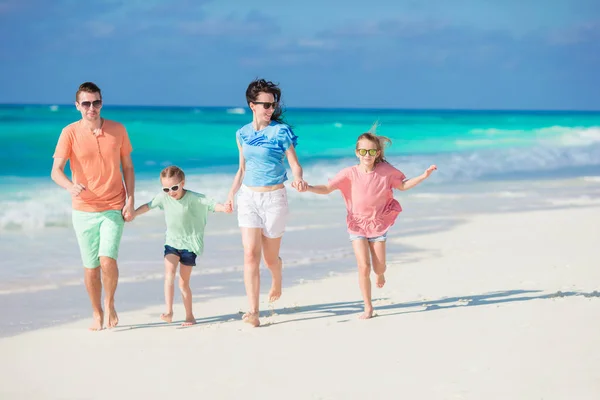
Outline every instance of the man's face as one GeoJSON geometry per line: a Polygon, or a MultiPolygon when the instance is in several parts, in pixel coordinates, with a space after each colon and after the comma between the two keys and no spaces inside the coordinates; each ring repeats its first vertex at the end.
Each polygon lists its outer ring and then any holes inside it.
{"type": "Polygon", "coordinates": [[[96,92],[94,93],[81,92],[79,95],[78,101],[75,103],[76,107],[81,113],[83,119],[90,121],[97,121],[100,117],[100,111],[102,107],[102,102],[100,94],[96,92]]]}

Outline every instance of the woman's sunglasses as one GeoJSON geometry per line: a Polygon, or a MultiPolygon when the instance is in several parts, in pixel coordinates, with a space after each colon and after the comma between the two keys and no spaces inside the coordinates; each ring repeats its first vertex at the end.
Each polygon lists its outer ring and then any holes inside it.
{"type": "Polygon", "coordinates": [[[252,102],[255,104],[259,104],[263,105],[266,110],[270,109],[271,107],[274,109],[276,109],[278,106],[278,102],[252,102]]]}
{"type": "Polygon", "coordinates": [[[163,191],[166,193],[170,193],[168,192],[171,191],[175,192],[179,190],[180,186],[183,181],[180,183],[169,188],[170,187],[163,187],[163,191]]]}
{"type": "Polygon", "coordinates": [[[94,108],[100,108],[102,105],[102,100],[97,100],[90,102],[91,101],[86,101],[80,102],[80,105],[85,108],[90,108],[93,104],[94,108]]]}
{"type": "Polygon", "coordinates": [[[378,151],[377,149],[359,149],[357,150],[360,156],[364,156],[368,153],[371,156],[376,156],[378,151]]]}

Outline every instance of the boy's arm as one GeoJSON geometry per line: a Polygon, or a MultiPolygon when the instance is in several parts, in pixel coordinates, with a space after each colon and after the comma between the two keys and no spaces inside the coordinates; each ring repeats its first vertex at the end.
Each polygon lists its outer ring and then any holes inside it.
{"type": "Polygon", "coordinates": [[[317,194],[319,194],[326,195],[331,193],[335,189],[331,187],[328,185],[318,185],[314,186],[312,185],[308,185],[307,191],[317,194]]]}
{"type": "Polygon", "coordinates": [[[401,190],[403,191],[408,190],[416,186],[429,177],[434,170],[437,170],[437,167],[435,165],[431,165],[424,173],[418,176],[404,181],[399,184],[396,188],[396,189],[401,190]]]}
{"type": "Polygon", "coordinates": [[[136,217],[141,215],[149,211],[150,209],[151,208],[147,205],[149,204],[144,204],[136,209],[134,213],[135,218],[136,217]]]}

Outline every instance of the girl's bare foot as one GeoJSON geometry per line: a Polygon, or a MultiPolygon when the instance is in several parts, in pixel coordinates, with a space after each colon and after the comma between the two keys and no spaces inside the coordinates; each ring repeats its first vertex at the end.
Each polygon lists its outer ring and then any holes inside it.
{"type": "Polygon", "coordinates": [[[386,281],[385,278],[384,274],[380,274],[382,275],[377,275],[377,279],[376,284],[378,288],[382,288],[385,284],[386,281]]]}
{"type": "Polygon", "coordinates": [[[253,327],[257,327],[260,326],[259,313],[260,312],[248,312],[243,315],[242,320],[247,323],[253,326],[253,327]]]}
{"type": "Polygon", "coordinates": [[[278,272],[272,272],[272,285],[269,294],[269,302],[273,302],[277,300],[281,297],[282,291],[282,276],[283,262],[281,258],[279,258],[281,267],[278,272]]]}
{"type": "Polygon", "coordinates": [[[186,317],[186,319],[182,324],[181,326],[185,327],[194,325],[195,323],[196,325],[196,321],[193,315],[190,317],[186,317]]]}
{"type": "Polygon", "coordinates": [[[103,320],[104,316],[102,311],[101,313],[94,313],[93,316],[93,322],[91,326],[89,328],[90,331],[99,331],[103,329],[103,320]]]}
{"type": "Polygon", "coordinates": [[[164,322],[171,323],[172,321],[173,316],[173,312],[169,312],[171,313],[164,313],[160,315],[160,319],[164,321],[164,322]]]}
{"type": "Polygon", "coordinates": [[[363,314],[361,314],[358,318],[363,320],[372,318],[373,316],[373,308],[371,307],[369,308],[365,307],[363,314]]]}

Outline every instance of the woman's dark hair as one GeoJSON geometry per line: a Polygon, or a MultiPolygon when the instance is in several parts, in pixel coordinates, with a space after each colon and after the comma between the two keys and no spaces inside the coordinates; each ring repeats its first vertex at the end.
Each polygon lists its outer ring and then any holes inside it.
{"type": "Polygon", "coordinates": [[[248,104],[257,100],[259,93],[263,92],[272,94],[274,97],[274,101],[278,103],[278,106],[273,113],[270,120],[280,123],[285,123],[283,116],[283,112],[282,105],[280,101],[281,97],[281,91],[277,84],[270,81],[266,81],[265,79],[256,79],[250,83],[246,91],[246,99],[248,104]]]}

